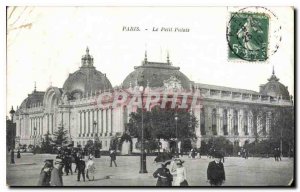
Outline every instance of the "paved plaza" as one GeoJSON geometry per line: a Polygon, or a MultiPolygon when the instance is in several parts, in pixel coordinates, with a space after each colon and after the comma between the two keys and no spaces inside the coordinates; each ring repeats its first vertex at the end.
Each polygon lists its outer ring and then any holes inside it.
{"type": "MultiPolygon", "coordinates": [[[[226,175],[226,181],[224,186],[283,186],[287,185],[293,177],[294,162],[292,158],[284,158],[279,162],[275,162],[273,158],[254,158],[244,159],[236,157],[227,157],[224,164],[226,175]]],[[[152,175],[158,166],[154,162],[153,164],[154,157],[152,156],[147,157],[147,174],[139,174],[140,159],[139,156],[117,156],[117,161],[118,167],[109,167],[109,156],[102,156],[101,158],[95,159],[96,170],[95,179],[94,181],[78,182],[76,173],[68,176],[63,176],[63,181],[65,186],[155,186],[156,180],[152,175]]],[[[35,186],[38,181],[40,171],[44,164],[43,161],[46,159],[54,159],[56,155],[40,154],[36,155],[28,154],[23,154],[21,159],[15,159],[16,163],[15,165],[9,165],[9,155],[7,155],[7,184],[11,186],[35,186]]],[[[191,159],[186,156],[181,158],[185,161],[184,165],[187,169],[187,180],[191,186],[210,186],[206,181],[206,172],[208,164],[211,160],[205,156],[200,159],[191,159]]],[[[71,168],[75,169],[75,163],[71,168]]]]}

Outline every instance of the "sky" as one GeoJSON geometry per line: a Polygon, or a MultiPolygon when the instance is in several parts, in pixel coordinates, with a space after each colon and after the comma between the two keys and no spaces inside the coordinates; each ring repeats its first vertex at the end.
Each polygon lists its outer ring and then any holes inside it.
{"type": "Polygon", "coordinates": [[[228,57],[228,47],[226,37],[226,29],[229,19],[229,13],[238,8],[218,7],[14,7],[8,7],[7,12],[7,105],[7,114],[11,107],[19,105],[34,89],[34,81],[38,91],[45,91],[50,85],[61,88],[69,74],[78,70],[81,64],[81,56],[85,54],[86,46],[90,48],[90,53],[94,58],[94,65],[96,69],[106,74],[113,86],[120,85],[127,75],[134,70],[134,66],[139,66],[144,58],[145,49],[148,54],[148,61],[166,61],[167,52],[169,52],[171,62],[194,82],[247,89],[258,91],[260,84],[264,84],[271,75],[273,65],[276,75],[284,85],[288,86],[289,93],[294,95],[294,32],[293,9],[286,7],[273,7],[269,8],[278,18],[277,24],[282,27],[280,33],[282,40],[276,53],[270,56],[266,62],[231,61],[228,57]],[[189,29],[189,32],[174,32],[152,31],[153,28],[180,28],[189,29]],[[123,27],[139,27],[140,31],[123,31],[123,27]]]}

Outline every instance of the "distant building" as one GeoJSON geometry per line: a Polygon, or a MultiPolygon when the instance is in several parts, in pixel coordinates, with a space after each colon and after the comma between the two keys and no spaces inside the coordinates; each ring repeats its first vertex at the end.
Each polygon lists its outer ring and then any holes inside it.
{"type": "Polygon", "coordinates": [[[187,90],[192,92],[196,90],[200,91],[201,95],[201,109],[196,109],[192,108],[191,110],[195,115],[199,122],[199,126],[195,130],[197,138],[196,146],[200,147],[201,141],[205,141],[213,135],[224,136],[231,140],[236,145],[242,145],[246,142],[254,141],[256,132],[262,138],[267,137],[272,127],[272,120],[278,107],[293,107],[293,102],[286,86],[280,83],[274,71],[266,84],[261,85],[259,92],[250,90],[233,88],[192,82],[190,79],[181,72],[179,67],[174,67],[167,56],[167,63],[152,62],[148,62],[146,53],[144,60],[140,66],[134,67],[134,71],[128,75],[120,86],[113,88],[108,78],[94,67],[94,61],[87,48],[85,55],[81,59],[81,67],[67,78],[62,88],[50,86],[45,92],[34,90],[22,103],[16,112],[16,120],[17,126],[16,131],[17,141],[21,144],[27,144],[40,143],[47,132],[53,134],[61,125],[68,131],[69,137],[69,141],[77,145],[85,145],[88,140],[93,140],[98,136],[102,144],[103,149],[108,150],[110,142],[113,137],[122,135],[125,131],[124,124],[129,122],[129,113],[136,110],[129,106],[109,107],[99,106],[97,102],[99,94],[110,93],[117,89],[127,90],[129,95],[140,86],[145,87],[145,95],[150,91],[157,88],[161,88],[165,90],[187,90]],[[254,109],[262,109],[257,111],[254,109]]]}

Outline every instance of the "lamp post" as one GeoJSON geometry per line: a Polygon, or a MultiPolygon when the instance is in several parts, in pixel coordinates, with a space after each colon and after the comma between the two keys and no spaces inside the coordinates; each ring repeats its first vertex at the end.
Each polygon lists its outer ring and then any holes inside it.
{"type": "Polygon", "coordinates": [[[14,107],[12,107],[9,113],[10,113],[11,117],[11,124],[10,122],[11,127],[10,125],[11,131],[11,162],[9,163],[14,164],[15,164],[14,156],[14,152],[15,138],[15,125],[13,121],[13,119],[15,112],[13,108],[14,107]]]}
{"type": "Polygon", "coordinates": [[[141,124],[141,154],[140,165],[140,169],[139,173],[148,173],[146,167],[146,155],[144,151],[144,132],[143,117],[144,119],[143,114],[143,99],[144,87],[142,86],[140,86],[139,91],[141,92],[142,102],[142,106],[141,121],[142,121],[141,124]]]}
{"type": "Polygon", "coordinates": [[[175,121],[176,135],[176,157],[179,157],[178,150],[178,128],[177,127],[178,115],[176,111],[175,115],[175,119],[174,117],[175,121]]]}

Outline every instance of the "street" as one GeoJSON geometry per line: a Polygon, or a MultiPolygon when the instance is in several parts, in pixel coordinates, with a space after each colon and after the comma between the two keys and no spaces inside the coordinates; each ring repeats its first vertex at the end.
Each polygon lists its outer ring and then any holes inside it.
{"type": "MultiPolygon", "coordinates": [[[[226,174],[226,181],[224,186],[286,186],[293,177],[293,172],[294,166],[292,158],[282,158],[283,161],[275,162],[274,158],[253,158],[245,159],[237,157],[226,157],[224,165],[226,174]]],[[[101,158],[95,159],[96,170],[95,179],[94,181],[77,181],[77,174],[73,172],[73,175],[63,176],[64,186],[156,186],[156,180],[152,175],[158,166],[153,162],[154,156],[147,157],[147,169],[148,173],[144,174],[139,174],[140,164],[140,156],[117,156],[117,161],[118,167],[109,167],[109,156],[101,156],[101,158]]],[[[44,164],[43,161],[46,159],[54,159],[56,155],[42,154],[35,155],[22,153],[21,159],[15,158],[16,164],[11,166],[9,163],[10,156],[7,154],[7,184],[10,186],[36,186],[39,176],[40,171],[44,164]]],[[[208,164],[213,159],[208,159],[205,155],[200,159],[191,159],[186,156],[182,158],[185,162],[183,165],[187,168],[187,179],[190,186],[210,186],[206,181],[206,172],[208,164]]],[[[75,164],[73,164],[72,169],[75,170],[75,164]]]]}

